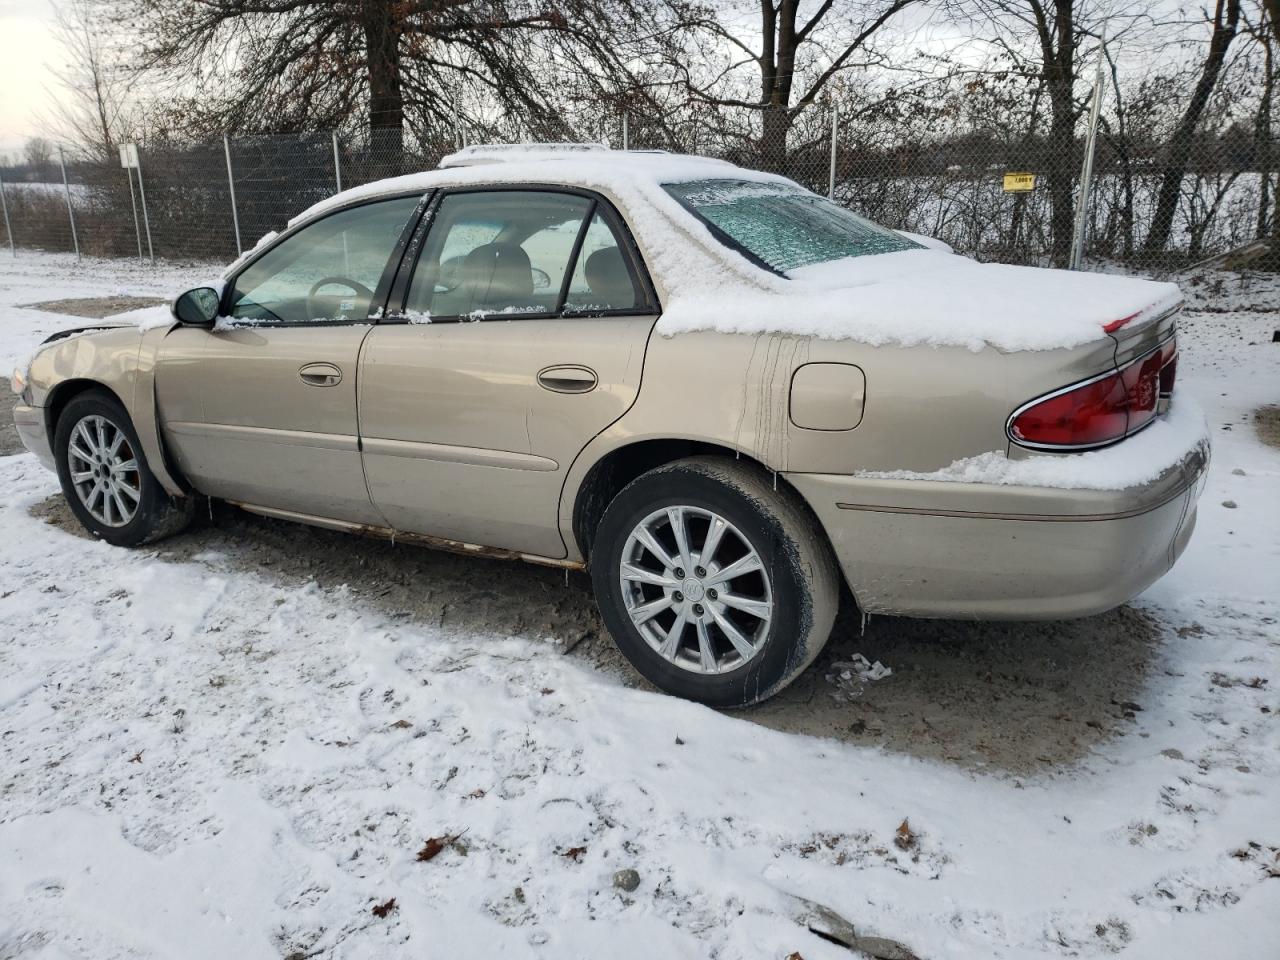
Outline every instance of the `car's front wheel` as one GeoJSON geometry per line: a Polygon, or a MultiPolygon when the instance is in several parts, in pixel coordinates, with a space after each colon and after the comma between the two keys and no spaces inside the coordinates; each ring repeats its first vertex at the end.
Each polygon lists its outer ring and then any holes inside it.
{"type": "Polygon", "coordinates": [[[620,649],[640,673],[664,691],[716,707],[740,707],[764,700],[791,682],[816,657],[829,636],[838,605],[838,573],[829,548],[814,520],[784,491],[775,490],[768,474],[754,466],[719,458],[699,456],[664,465],[639,477],[616,495],[601,521],[590,562],[599,609],[620,649]]]}
{"type": "Polygon", "coordinates": [[[73,397],[59,415],[54,443],[61,488],[75,516],[90,533],[114,545],[133,546],[151,542],[180,531],[189,523],[195,506],[191,497],[173,498],[165,491],[147,465],[132,421],[119,401],[104,391],[92,390],[73,397]]]}

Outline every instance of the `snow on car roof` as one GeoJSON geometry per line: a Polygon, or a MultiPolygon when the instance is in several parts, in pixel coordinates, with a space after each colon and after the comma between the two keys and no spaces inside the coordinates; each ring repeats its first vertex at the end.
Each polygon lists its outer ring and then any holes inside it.
{"type": "Polygon", "coordinates": [[[450,186],[522,183],[571,186],[598,191],[615,202],[635,238],[658,291],[663,313],[655,331],[666,336],[705,330],[746,334],[767,333],[860,341],[871,345],[991,347],[1006,351],[1070,348],[1101,339],[1104,326],[1126,316],[1140,323],[1176,307],[1182,297],[1176,285],[1126,277],[990,264],[934,249],[896,251],[817,264],[780,276],[761,268],[714,237],[708,227],[662,188],[664,184],[714,179],[770,183],[801,189],[793,181],[778,175],[742,168],[718,159],[653,151],[615,151],[598,144],[474,145],[442,158],[440,169],[385,179],[353,188],[319,202],[289,222],[291,226],[357,200],[450,186]]]}

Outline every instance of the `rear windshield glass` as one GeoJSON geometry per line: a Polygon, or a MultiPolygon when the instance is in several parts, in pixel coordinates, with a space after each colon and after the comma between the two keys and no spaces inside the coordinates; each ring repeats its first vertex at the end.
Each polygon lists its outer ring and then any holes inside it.
{"type": "Polygon", "coordinates": [[[666,191],[709,225],[723,242],[742,251],[759,264],[780,274],[813,264],[846,258],[921,248],[920,245],[889,229],[877,225],[813,193],[793,185],[722,179],[665,184],[666,191]]]}

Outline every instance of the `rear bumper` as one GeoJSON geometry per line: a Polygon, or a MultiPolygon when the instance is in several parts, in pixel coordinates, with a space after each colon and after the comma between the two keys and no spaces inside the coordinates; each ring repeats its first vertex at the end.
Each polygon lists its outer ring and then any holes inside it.
{"type": "Polygon", "coordinates": [[[37,456],[41,463],[51,470],[56,470],[56,464],[51,445],[50,439],[47,435],[43,408],[19,404],[14,407],[14,421],[20,439],[25,447],[37,456]]]}
{"type": "Polygon", "coordinates": [[[914,616],[1022,620],[1071,618],[1102,612],[1128,601],[1168,571],[1182,552],[1193,531],[1207,464],[1207,449],[1197,449],[1149,483],[1123,490],[1104,491],[919,480],[893,480],[795,473],[786,476],[814,510],[827,533],[848,584],[864,612],[914,616]]]}

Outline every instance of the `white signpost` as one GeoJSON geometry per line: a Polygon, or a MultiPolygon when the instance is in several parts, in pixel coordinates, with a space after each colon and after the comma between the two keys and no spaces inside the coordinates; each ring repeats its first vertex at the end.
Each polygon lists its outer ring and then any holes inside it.
{"type": "MultiPolygon", "coordinates": [[[[149,259],[154,265],[154,252],[147,208],[141,163],[137,144],[131,142],[119,145],[119,153],[121,165],[127,172],[136,169],[137,173],[139,193],[141,200],[143,216],[143,223],[145,227],[149,259]]],[[[135,231],[137,231],[137,213],[135,205],[134,211],[135,223],[135,231]]],[[[142,258],[141,242],[139,237],[139,258],[142,258]]],[[[132,177],[130,173],[130,187],[132,200],[132,177]]]]}

